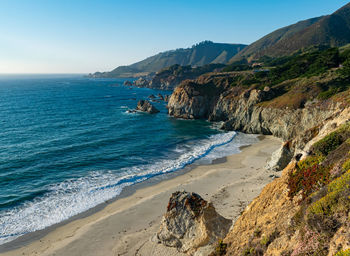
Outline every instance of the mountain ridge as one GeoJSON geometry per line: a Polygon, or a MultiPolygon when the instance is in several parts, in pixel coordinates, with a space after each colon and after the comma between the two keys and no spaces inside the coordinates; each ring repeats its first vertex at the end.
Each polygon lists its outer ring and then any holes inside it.
{"type": "Polygon", "coordinates": [[[216,43],[209,41],[203,41],[189,48],[179,48],[179,49],[162,52],[130,65],[126,66],[120,66],[109,72],[97,72],[93,74],[90,74],[90,77],[133,77],[149,75],[149,74],[157,72],[162,69],[177,64],[182,66],[186,66],[190,65],[195,67],[199,66],[203,66],[207,64],[227,64],[231,58],[244,48],[247,46],[243,44],[238,44],[216,43]]]}
{"type": "Polygon", "coordinates": [[[350,43],[350,2],[336,11],[329,15],[304,20],[283,28],[276,30],[253,43],[240,52],[229,61],[232,62],[245,58],[250,61],[264,56],[277,57],[289,55],[299,50],[310,47],[320,45],[325,45],[333,47],[338,47],[350,43]]]}

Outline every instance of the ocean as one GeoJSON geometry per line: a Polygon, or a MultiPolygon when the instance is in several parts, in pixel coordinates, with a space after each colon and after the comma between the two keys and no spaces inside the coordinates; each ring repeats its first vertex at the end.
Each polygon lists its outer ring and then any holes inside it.
{"type": "Polygon", "coordinates": [[[118,196],[125,187],[148,180],[153,177],[166,177],[166,173],[173,173],[191,164],[209,164],[215,159],[239,152],[239,147],[256,142],[258,137],[251,135],[236,137],[236,132],[224,132],[217,129],[219,125],[199,120],[180,120],[167,116],[166,102],[162,101],[152,103],[159,109],[160,113],[153,115],[142,113],[128,113],[128,110],[134,109],[139,99],[147,99],[149,95],[170,94],[172,92],[123,86],[124,79],[91,79],[76,75],[10,75],[0,77],[0,245],[25,234],[42,229],[65,220],[118,196]]]}

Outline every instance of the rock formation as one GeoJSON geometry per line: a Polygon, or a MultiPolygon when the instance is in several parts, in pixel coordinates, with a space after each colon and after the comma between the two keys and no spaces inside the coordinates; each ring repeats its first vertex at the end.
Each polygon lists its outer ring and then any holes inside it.
{"type": "Polygon", "coordinates": [[[144,78],[140,77],[142,78],[140,78],[135,81],[134,80],[134,85],[137,87],[148,87],[149,83],[149,81],[144,78]]]}
{"type": "MultiPolygon", "coordinates": [[[[312,155],[303,158],[299,166],[297,161],[293,161],[283,170],[281,178],[276,179],[265,187],[261,193],[245,210],[236,222],[224,240],[227,247],[226,255],[266,255],[270,256],[285,255],[299,256],[304,255],[320,255],[334,256],[338,251],[350,249],[350,232],[348,219],[350,215],[350,199],[349,195],[350,173],[350,155],[342,152],[349,152],[350,146],[349,141],[345,141],[350,137],[350,123],[346,121],[350,118],[350,109],[346,108],[338,117],[331,118],[325,122],[319,134],[310,142],[315,146],[315,142],[322,141],[323,145],[330,143],[332,150],[321,165],[325,167],[330,164],[330,175],[324,186],[320,185],[323,179],[315,174],[314,178],[312,173],[303,179],[301,187],[305,190],[291,196],[291,185],[292,174],[305,167],[312,155]],[[340,142],[335,147],[332,135],[337,131],[344,137],[345,142],[340,142]],[[315,183],[310,195],[303,199],[306,187],[313,179],[315,183]],[[344,164],[347,160],[348,165],[344,164]]],[[[313,173],[317,173],[317,169],[313,169],[313,173]]],[[[310,148],[307,144],[306,148],[310,148]]]]}
{"type": "Polygon", "coordinates": [[[132,82],[129,81],[129,80],[125,80],[127,81],[124,81],[123,85],[126,86],[132,86],[132,82]]]}
{"type": "Polygon", "coordinates": [[[137,106],[136,110],[149,113],[152,114],[154,114],[160,112],[159,110],[152,105],[149,101],[145,100],[140,100],[137,105],[137,106]]]}
{"type": "Polygon", "coordinates": [[[319,101],[308,102],[302,107],[294,109],[287,107],[278,107],[270,106],[262,103],[271,102],[275,97],[275,92],[269,88],[261,90],[252,88],[234,87],[229,86],[234,78],[234,74],[220,74],[216,75],[206,75],[192,81],[186,81],[176,88],[170,98],[168,104],[168,110],[170,115],[181,118],[190,119],[207,119],[211,121],[224,121],[222,128],[226,130],[235,130],[247,133],[253,133],[269,135],[273,135],[287,141],[292,140],[292,153],[296,150],[301,150],[310,139],[316,134],[320,125],[326,120],[339,114],[342,109],[339,103],[330,101],[321,104],[319,101]]]}
{"type": "Polygon", "coordinates": [[[212,204],[201,198],[198,194],[185,192],[174,192],[170,198],[166,213],[163,217],[160,229],[156,236],[159,241],[163,244],[170,247],[176,247],[181,252],[185,252],[191,254],[195,252],[200,247],[206,246],[215,243],[226,235],[233,221],[224,218],[216,212],[212,204]]]}

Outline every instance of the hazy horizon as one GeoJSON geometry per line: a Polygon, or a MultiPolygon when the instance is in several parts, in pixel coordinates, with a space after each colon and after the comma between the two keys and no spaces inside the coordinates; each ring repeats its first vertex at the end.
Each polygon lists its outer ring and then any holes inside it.
{"type": "Polygon", "coordinates": [[[339,0],[284,1],[274,0],[262,3],[256,0],[246,1],[232,1],[224,0],[219,3],[214,1],[179,1],[175,2],[165,1],[124,1],[91,1],[50,1],[38,0],[33,2],[13,1],[3,1],[0,12],[1,30],[0,51],[1,55],[0,64],[0,74],[85,74],[97,71],[109,71],[121,65],[129,65],[160,52],[180,48],[187,48],[199,42],[206,40],[221,43],[239,43],[248,44],[277,29],[297,22],[306,19],[332,13],[347,3],[347,1],[339,0]]]}

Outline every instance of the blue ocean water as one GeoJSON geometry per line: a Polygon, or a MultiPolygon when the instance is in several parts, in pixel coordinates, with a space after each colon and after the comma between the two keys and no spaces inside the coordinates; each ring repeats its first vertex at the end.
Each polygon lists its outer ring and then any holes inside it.
{"type": "Polygon", "coordinates": [[[32,75],[34,76],[0,76],[0,244],[10,241],[24,234],[39,230],[72,217],[118,195],[126,187],[158,175],[176,171],[194,162],[201,163],[208,163],[213,159],[237,152],[240,145],[254,142],[257,137],[247,136],[239,141],[235,140],[235,132],[224,133],[215,128],[213,124],[203,121],[178,120],[168,116],[164,101],[153,103],[161,112],[155,115],[140,113],[127,113],[127,110],[135,108],[138,100],[145,99],[151,94],[170,94],[170,92],[159,91],[143,88],[130,88],[122,85],[124,79],[92,79],[76,76],[32,75]]]}

